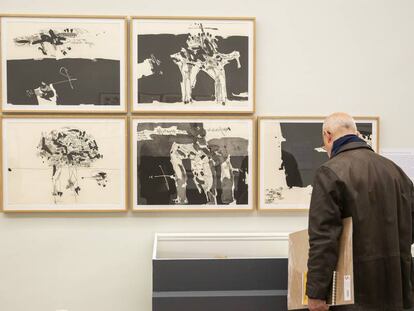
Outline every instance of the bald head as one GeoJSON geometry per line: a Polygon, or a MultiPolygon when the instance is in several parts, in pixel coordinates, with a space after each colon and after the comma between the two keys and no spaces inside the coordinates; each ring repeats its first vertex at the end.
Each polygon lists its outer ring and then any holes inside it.
{"type": "Polygon", "coordinates": [[[357,135],[358,134],[355,121],[350,115],[341,112],[337,112],[332,114],[326,118],[323,124],[323,138],[325,149],[328,153],[330,158],[334,141],[339,138],[346,135],[353,134],[357,135]]]}
{"type": "Polygon", "coordinates": [[[335,138],[338,138],[350,134],[357,134],[357,129],[356,124],[353,118],[349,115],[345,113],[341,112],[337,112],[330,115],[325,119],[323,126],[323,131],[328,132],[335,138]]]}

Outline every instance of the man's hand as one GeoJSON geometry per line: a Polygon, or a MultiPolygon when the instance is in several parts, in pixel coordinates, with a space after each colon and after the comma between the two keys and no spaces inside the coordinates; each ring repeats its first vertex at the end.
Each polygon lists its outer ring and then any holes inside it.
{"type": "Polygon", "coordinates": [[[311,311],[325,311],[329,310],[329,306],[327,305],[325,300],[313,299],[309,298],[308,301],[308,309],[311,311]]]}

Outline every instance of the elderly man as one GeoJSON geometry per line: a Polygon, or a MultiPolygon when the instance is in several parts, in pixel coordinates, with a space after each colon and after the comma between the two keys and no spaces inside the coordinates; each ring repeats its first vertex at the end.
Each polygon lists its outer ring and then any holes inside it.
{"type": "Polygon", "coordinates": [[[314,181],[309,217],[309,238],[310,246],[308,266],[307,294],[309,298],[309,310],[314,311],[328,310],[326,300],[338,256],[338,242],[342,229],[342,218],[353,217],[353,233],[355,305],[330,308],[334,310],[400,310],[413,307],[414,269],[412,262],[411,247],[413,240],[413,224],[414,192],[412,182],[399,167],[389,160],[375,153],[365,141],[359,138],[354,119],[345,113],[334,113],[326,119],[323,126],[323,140],[330,159],[318,169],[314,181]]]}

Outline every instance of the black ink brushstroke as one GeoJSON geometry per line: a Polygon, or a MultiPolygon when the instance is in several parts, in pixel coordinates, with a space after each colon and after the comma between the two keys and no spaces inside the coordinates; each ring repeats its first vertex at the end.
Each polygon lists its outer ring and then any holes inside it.
{"type": "MultiPolygon", "coordinates": [[[[78,174],[77,169],[80,167],[91,167],[91,164],[98,159],[100,159],[104,156],[99,152],[98,146],[94,138],[85,131],[76,128],[64,127],[64,128],[53,130],[47,133],[43,133],[38,146],[38,156],[47,162],[52,169],[52,176],[53,190],[52,194],[57,204],[57,198],[62,197],[63,193],[61,186],[61,174],[63,169],[67,169],[68,173],[68,177],[65,188],[70,189],[78,196],[81,190],[78,180],[78,174]]],[[[106,172],[101,172],[97,175],[100,179],[97,185],[106,184],[106,172]]]]}

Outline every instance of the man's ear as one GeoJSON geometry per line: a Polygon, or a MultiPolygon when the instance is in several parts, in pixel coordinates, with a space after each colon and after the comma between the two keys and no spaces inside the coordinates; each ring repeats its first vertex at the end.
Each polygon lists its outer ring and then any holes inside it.
{"type": "Polygon", "coordinates": [[[331,143],[333,140],[333,135],[328,131],[326,131],[326,135],[329,143],[331,143]]]}

